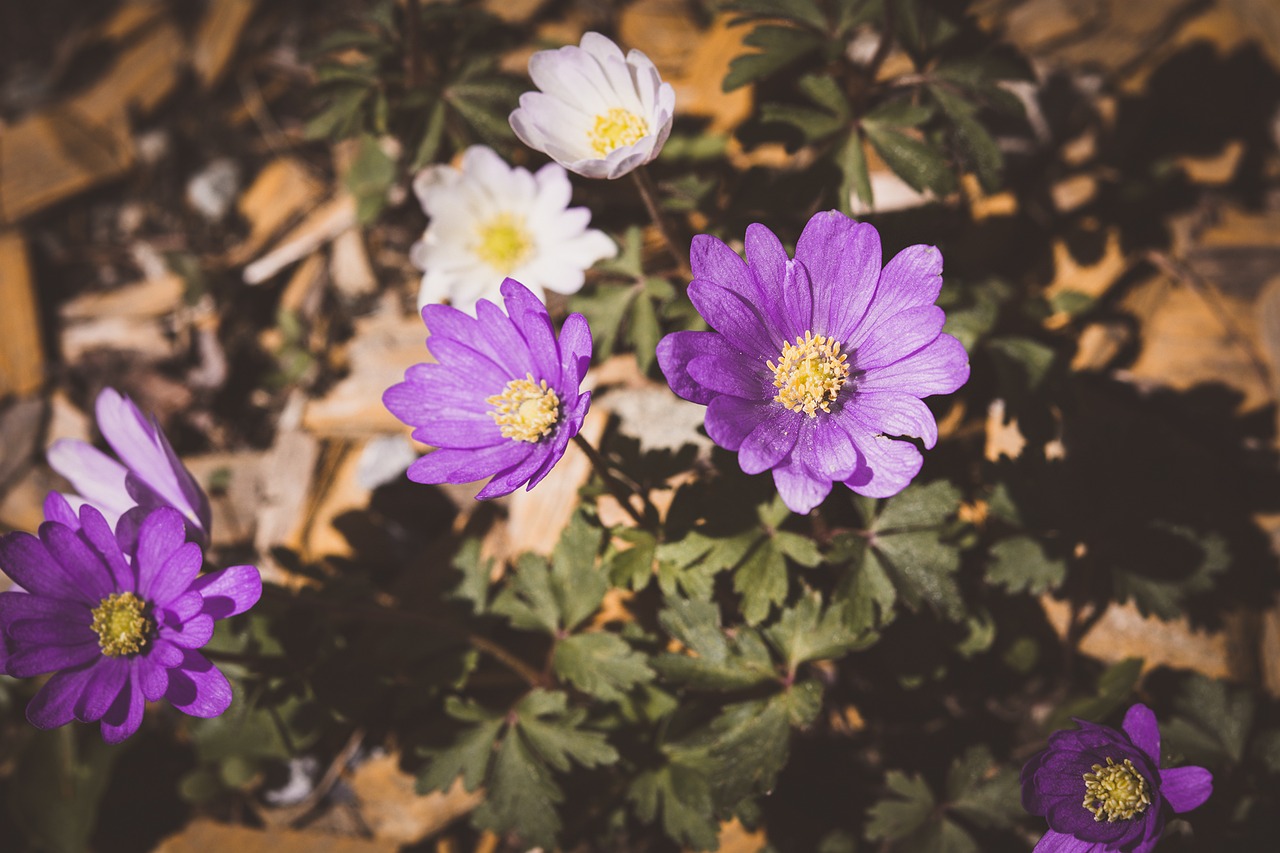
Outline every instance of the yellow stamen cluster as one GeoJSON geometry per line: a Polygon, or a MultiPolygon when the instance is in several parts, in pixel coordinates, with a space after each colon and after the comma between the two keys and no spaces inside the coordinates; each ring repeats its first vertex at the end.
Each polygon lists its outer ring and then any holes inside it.
{"type": "Polygon", "coordinates": [[[545,379],[535,383],[531,374],[526,374],[526,378],[512,380],[507,383],[502,393],[486,398],[486,402],[495,408],[489,413],[500,428],[502,436],[516,440],[534,443],[543,438],[559,420],[560,402],[555,391],[549,387],[545,379]]]}
{"type": "Polygon", "coordinates": [[[1113,822],[1118,819],[1130,819],[1146,810],[1152,801],[1149,783],[1136,770],[1131,760],[1125,759],[1123,764],[1117,764],[1108,756],[1105,767],[1096,763],[1092,767],[1092,772],[1084,774],[1085,788],[1084,808],[1093,813],[1096,822],[1113,822]]]}
{"type": "Polygon", "coordinates": [[[593,127],[588,132],[588,139],[593,150],[602,157],[621,147],[633,144],[648,135],[650,129],[645,119],[625,109],[615,107],[603,114],[597,116],[593,127]]]}
{"type": "Polygon", "coordinates": [[[497,272],[504,275],[511,273],[529,256],[535,245],[524,220],[505,212],[490,219],[478,229],[473,249],[474,254],[497,272]]]}
{"type": "Polygon", "coordinates": [[[795,343],[784,344],[778,363],[768,362],[768,366],[774,375],[774,386],[779,390],[773,401],[781,403],[788,409],[815,417],[818,409],[830,413],[830,404],[836,400],[850,373],[850,367],[838,341],[823,335],[814,336],[811,331],[806,331],[803,338],[797,338],[795,343]]]}
{"type": "Polygon", "coordinates": [[[100,648],[103,654],[111,658],[139,652],[145,645],[153,624],[145,615],[146,603],[131,592],[125,592],[110,595],[101,601],[98,607],[93,609],[91,627],[98,635],[100,648]]]}

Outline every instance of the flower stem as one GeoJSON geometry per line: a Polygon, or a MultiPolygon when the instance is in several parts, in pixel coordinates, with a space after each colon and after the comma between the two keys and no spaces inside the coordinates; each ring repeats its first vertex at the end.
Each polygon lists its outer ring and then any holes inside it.
{"type": "Polygon", "coordinates": [[[623,508],[636,522],[641,528],[652,529],[655,525],[631,505],[631,497],[640,492],[627,486],[615,475],[602,455],[579,434],[574,436],[575,443],[587,456],[609,491],[623,508]]]}
{"type": "Polygon", "coordinates": [[[631,172],[641,197],[652,220],[659,230],[668,249],[676,263],[681,276],[687,279],[693,277],[689,265],[687,248],[678,243],[674,236],[670,224],[663,215],[658,205],[658,191],[645,166],[641,166],[631,172]]]}
{"type": "Polygon", "coordinates": [[[405,78],[406,88],[411,90],[416,88],[422,84],[424,75],[423,70],[422,53],[420,48],[421,6],[420,0],[407,0],[405,11],[405,32],[404,36],[405,50],[405,78]]]}

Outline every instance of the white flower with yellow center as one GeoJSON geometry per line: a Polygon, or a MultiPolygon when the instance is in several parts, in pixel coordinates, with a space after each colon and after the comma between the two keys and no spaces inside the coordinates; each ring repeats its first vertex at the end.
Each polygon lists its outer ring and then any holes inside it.
{"type": "Polygon", "coordinates": [[[540,91],[524,93],[509,120],[514,131],[526,145],[543,152],[574,173],[593,178],[617,178],[656,158],[670,133],[676,99],[671,85],[662,81],[651,59],[636,49],[625,55],[613,41],[597,33],[587,32],[579,45],[537,52],[529,60],[529,74],[540,91]]]}
{"type": "Polygon", "coordinates": [[[591,212],[585,208],[568,208],[572,190],[566,171],[552,162],[535,172],[507,165],[492,149],[475,145],[464,152],[459,168],[441,164],[424,169],[416,178],[413,186],[430,221],[422,239],[412,246],[409,257],[424,273],[418,298],[419,306],[446,301],[471,314],[478,299],[496,300],[504,277],[517,278],[542,299],[545,289],[568,295],[583,287],[585,270],[600,260],[615,256],[617,245],[603,232],[588,228],[591,212]]]}

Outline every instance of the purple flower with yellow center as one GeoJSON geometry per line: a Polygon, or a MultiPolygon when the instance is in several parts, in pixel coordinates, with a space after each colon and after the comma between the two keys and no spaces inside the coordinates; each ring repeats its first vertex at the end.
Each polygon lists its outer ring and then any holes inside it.
{"type": "Polygon", "coordinates": [[[204,492],[179,459],[155,419],[146,417],[129,398],[108,387],[100,392],[94,405],[98,429],[119,460],[113,458],[87,442],[74,439],[60,439],[48,448],[47,457],[50,466],[71,483],[77,494],[64,496],[75,506],[88,502],[96,507],[113,527],[121,516],[136,505],[148,508],[168,506],[181,512],[193,537],[206,544],[209,540],[211,518],[209,502],[204,492]]]}
{"type": "Polygon", "coordinates": [[[1212,794],[1212,775],[1202,767],[1160,768],[1160,731],[1154,714],[1146,705],[1136,704],[1127,711],[1120,731],[1078,719],[1079,729],[1051,734],[1047,747],[1029,760],[1021,774],[1022,804],[1029,813],[1046,817],[1050,828],[1035,848],[1035,853],[1146,853],[1156,847],[1168,815],[1196,809],[1212,794]]]}
{"type": "Polygon", "coordinates": [[[507,278],[500,287],[507,313],[488,300],[478,301],[475,318],[453,307],[434,304],[421,309],[430,336],[426,344],[436,363],[417,364],[406,370],[405,381],[386,389],[382,401],[395,416],[412,427],[415,439],[438,448],[414,462],[407,471],[409,479],[425,484],[466,483],[492,477],[476,497],[483,500],[508,494],[520,486],[535,487],[562,457],[570,439],[578,433],[592,396],[578,389],[591,360],[592,341],[587,321],[578,313],[567,317],[558,340],[545,305],[520,282],[507,278]]]}
{"type": "Polygon", "coordinates": [[[705,428],[719,446],[738,453],[741,469],[751,475],[771,469],[780,495],[792,511],[804,514],[820,504],[836,481],[865,496],[880,498],[897,494],[917,475],[924,460],[914,444],[896,437],[918,437],[928,449],[937,442],[937,425],[922,397],[956,391],[969,377],[968,355],[958,340],[942,331],[946,315],[934,304],[941,289],[942,254],[933,246],[908,246],[881,269],[881,241],[874,227],[829,210],[812,217],[801,234],[792,260],[771,230],[757,223],[746,229],[746,262],[714,236],[697,235],[692,244],[689,298],[714,331],[673,333],[660,341],[656,356],[674,392],[685,399],[706,405],[705,428]]]}
{"type": "MultiPolygon", "coordinates": [[[[0,537],[0,568],[27,591],[0,593],[0,672],[19,678],[54,673],[28,705],[27,717],[37,728],[50,729],[76,720],[101,723],[102,736],[107,743],[119,743],[139,729],[146,702],[164,698],[181,711],[196,717],[215,717],[227,709],[233,697],[230,685],[220,671],[199,651],[212,637],[215,621],[242,612],[257,602],[263,588],[257,568],[245,564],[199,576],[203,556],[199,544],[187,541],[183,515],[169,507],[130,510],[115,530],[92,504],[80,506],[77,528],[47,520],[36,536],[20,531],[0,537]]],[[[59,514],[72,512],[64,500],[59,514]]]]}

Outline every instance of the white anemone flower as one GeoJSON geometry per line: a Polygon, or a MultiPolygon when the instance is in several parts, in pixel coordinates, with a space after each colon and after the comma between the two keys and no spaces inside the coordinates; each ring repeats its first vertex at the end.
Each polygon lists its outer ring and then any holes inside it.
{"type": "Polygon", "coordinates": [[[505,277],[516,278],[542,299],[546,290],[569,295],[582,289],[585,270],[598,261],[616,256],[617,246],[605,233],[588,227],[592,215],[586,207],[569,208],[572,190],[566,171],[552,162],[533,172],[506,164],[495,151],[485,146],[471,146],[462,155],[461,168],[438,164],[423,170],[414,180],[414,189],[430,220],[424,235],[410,250],[411,261],[424,272],[419,295],[419,306],[448,300],[453,306],[473,314],[478,299],[500,302],[500,287],[505,277]]]}
{"type": "Polygon", "coordinates": [[[524,144],[543,152],[573,172],[591,178],[617,178],[656,158],[670,133],[674,113],[675,95],[671,85],[662,81],[651,59],[633,48],[625,57],[616,43],[599,33],[587,32],[579,45],[537,52],[529,60],[529,74],[540,91],[524,93],[509,122],[524,144]]]}

